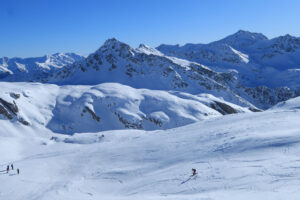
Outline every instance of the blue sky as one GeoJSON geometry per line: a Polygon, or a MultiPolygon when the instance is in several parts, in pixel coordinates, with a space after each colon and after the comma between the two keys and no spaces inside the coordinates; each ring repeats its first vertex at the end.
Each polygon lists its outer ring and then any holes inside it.
{"type": "Polygon", "coordinates": [[[19,57],[39,56],[59,52],[73,52],[81,54],[87,54],[91,53],[101,46],[106,39],[114,37],[135,47],[142,43],[155,47],[162,43],[170,44],[199,43],[207,43],[224,37],[235,32],[240,29],[263,33],[270,38],[289,33],[296,36],[300,36],[300,28],[299,24],[300,16],[300,0],[294,0],[176,0],[0,0],[0,21],[1,25],[0,32],[0,56],[19,57]]]}

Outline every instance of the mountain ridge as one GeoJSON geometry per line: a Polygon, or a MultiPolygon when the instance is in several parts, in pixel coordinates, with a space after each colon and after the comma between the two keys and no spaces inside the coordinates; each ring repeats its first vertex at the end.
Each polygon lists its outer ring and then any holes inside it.
{"type": "MultiPolygon", "coordinates": [[[[171,46],[171,52],[166,49],[154,48],[142,44],[137,48],[132,48],[128,44],[121,42],[114,38],[109,39],[93,53],[86,57],[80,56],[78,60],[74,59],[66,63],[60,62],[58,66],[52,65],[51,69],[47,68],[47,63],[38,67],[38,73],[31,76],[28,73],[25,75],[18,70],[19,75],[14,78],[1,78],[1,81],[30,81],[48,83],[52,83],[60,85],[92,85],[110,82],[116,82],[136,88],[145,88],[159,90],[170,90],[186,92],[193,94],[202,93],[209,93],[225,100],[241,106],[247,106],[254,109],[258,108],[262,109],[266,109],[279,102],[300,95],[300,81],[296,78],[300,71],[296,69],[291,69],[280,71],[275,67],[267,66],[261,67],[261,64],[255,62],[255,58],[265,57],[273,52],[282,56],[277,50],[279,49],[289,55],[298,52],[290,49],[290,47],[296,49],[300,46],[296,37],[287,35],[269,40],[267,37],[259,33],[253,33],[241,30],[236,33],[226,37],[218,41],[207,44],[188,44],[184,46],[171,46]],[[256,52],[250,54],[244,51],[245,49],[252,50],[255,46],[256,52]],[[257,45],[265,46],[268,50],[256,48],[257,45]],[[238,46],[243,46],[243,49],[234,49],[238,46]],[[242,40],[241,45],[235,41],[242,40]],[[275,45],[270,46],[270,41],[275,45]],[[281,77],[287,78],[283,81],[281,77]],[[262,56],[260,52],[264,53],[262,56]]],[[[55,57],[61,54],[54,54],[55,57]]],[[[18,65],[17,69],[23,66],[18,65]]]]}

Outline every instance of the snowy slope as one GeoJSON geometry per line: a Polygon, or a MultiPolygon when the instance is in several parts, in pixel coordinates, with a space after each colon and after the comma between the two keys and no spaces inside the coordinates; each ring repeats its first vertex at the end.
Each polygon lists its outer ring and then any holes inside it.
{"type": "Polygon", "coordinates": [[[269,109],[272,110],[295,110],[300,109],[300,97],[296,97],[298,98],[293,98],[286,101],[281,102],[269,109]]]}
{"type": "Polygon", "coordinates": [[[81,60],[85,57],[72,53],[55,53],[57,54],[48,55],[40,57],[26,58],[11,58],[3,57],[0,61],[0,81],[30,81],[45,75],[53,72],[53,70],[61,68],[66,65],[68,65],[81,60]]]}
{"type": "Polygon", "coordinates": [[[299,133],[299,119],[300,109],[292,111],[287,110],[229,115],[211,119],[175,129],[156,131],[123,130],[94,133],[76,134],[72,136],[57,135],[39,128],[32,129],[30,135],[28,130],[21,130],[10,129],[8,133],[0,129],[0,154],[5,156],[0,156],[0,199],[14,200],[82,199],[157,199],[188,200],[199,199],[222,200],[259,199],[270,200],[285,199],[296,200],[300,198],[299,185],[300,176],[299,169],[300,140],[299,133]],[[6,174],[4,168],[12,162],[22,171],[17,176],[15,170],[6,174]],[[196,168],[198,172],[197,176],[190,177],[192,168],[196,168]]]}
{"type": "Polygon", "coordinates": [[[142,89],[136,89],[116,83],[108,83],[92,86],[61,86],[37,83],[2,83],[0,95],[0,125],[4,127],[8,122],[20,124],[34,128],[39,127],[47,128],[55,132],[62,133],[96,132],[100,131],[130,128],[135,129],[153,130],[160,129],[167,129],[181,126],[199,121],[224,115],[245,112],[252,112],[246,107],[241,107],[225,101],[208,94],[194,95],[172,91],[165,91],[142,89]]]}

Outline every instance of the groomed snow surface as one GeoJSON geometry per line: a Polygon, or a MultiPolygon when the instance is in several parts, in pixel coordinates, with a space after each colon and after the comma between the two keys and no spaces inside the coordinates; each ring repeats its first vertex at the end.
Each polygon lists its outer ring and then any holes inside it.
{"type": "Polygon", "coordinates": [[[218,199],[222,200],[245,199],[300,199],[300,133],[299,122],[300,110],[291,105],[284,110],[281,105],[280,109],[275,108],[269,111],[258,113],[241,113],[216,117],[185,126],[167,130],[148,131],[136,130],[118,130],[93,133],[82,133],[73,135],[55,134],[42,126],[31,126],[27,127],[14,122],[1,123],[0,138],[0,199],[11,200],[54,200],[112,199],[137,200],[143,199],[190,200],[211,200],[218,199]],[[20,170],[20,175],[16,175],[16,170],[5,173],[6,166],[11,163],[20,170]],[[192,168],[197,169],[198,174],[194,177],[190,177],[192,168]]]}

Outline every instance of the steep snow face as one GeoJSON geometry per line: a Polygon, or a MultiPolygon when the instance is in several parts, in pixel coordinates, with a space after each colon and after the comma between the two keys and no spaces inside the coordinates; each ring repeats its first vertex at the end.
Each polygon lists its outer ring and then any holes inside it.
{"type": "Polygon", "coordinates": [[[56,69],[62,68],[63,66],[68,65],[81,60],[85,57],[72,53],[55,53],[57,54],[42,56],[44,57],[28,58],[11,58],[3,57],[0,61],[0,81],[27,81],[34,80],[40,76],[44,77],[46,74],[51,73],[56,69]]]}
{"type": "Polygon", "coordinates": [[[247,112],[251,112],[249,109],[232,104],[208,94],[194,95],[185,93],[160,91],[143,89],[136,89],[116,83],[107,83],[94,86],[60,86],[43,84],[21,83],[1,83],[0,104],[0,124],[3,125],[9,121],[13,123],[22,124],[33,128],[42,126],[58,133],[66,133],[68,134],[86,132],[95,132],[107,130],[122,129],[128,128],[150,130],[174,128],[206,119],[217,117],[228,114],[247,112]]]}
{"type": "Polygon", "coordinates": [[[245,31],[238,31],[238,32],[218,41],[207,44],[187,44],[183,46],[173,45],[162,45],[156,48],[166,55],[173,56],[208,65],[214,70],[221,71],[227,71],[236,70],[238,73],[238,78],[243,85],[253,87],[264,85],[272,88],[286,86],[294,89],[300,86],[300,80],[293,78],[299,75],[297,71],[291,69],[298,69],[300,62],[300,39],[289,35],[281,36],[270,40],[263,35],[258,33],[253,33],[245,31]],[[228,48],[219,48],[223,46],[228,48]]]}
{"type": "Polygon", "coordinates": [[[152,54],[154,55],[163,56],[163,54],[159,51],[156,49],[143,44],[140,44],[138,48],[136,50],[137,52],[144,53],[148,55],[152,54]]]}
{"type": "Polygon", "coordinates": [[[296,200],[300,198],[299,189],[300,180],[299,165],[300,142],[299,131],[299,110],[292,111],[268,111],[260,113],[251,113],[228,115],[221,118],[214,118],[176,129],[156,131],[126,130],[109,131],[98,133],[77,134],[70,136],[53,134],[39,128],[31,129],[31,134],[25,129],[3,131],[8,125],[1,125],[0,136],[0,179],[1,185],[0,189],[1,199],[10,200],[36,199],[45,200],[85,199],[138,200],[142,199],[151,200],[157,199],[168,200],[197,200],[201,199],[222,200],[263,199],[277,200],[288,199],[296,200]],[[11,163],[20,170],[20,174],[16,175],[16,170],[5,172],[6,165],[11,163]],[[198,174],[191,178],[191,168],[196,168],[198,174]]]}

